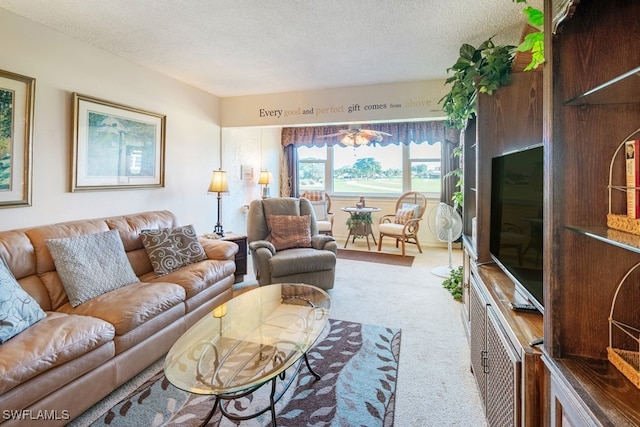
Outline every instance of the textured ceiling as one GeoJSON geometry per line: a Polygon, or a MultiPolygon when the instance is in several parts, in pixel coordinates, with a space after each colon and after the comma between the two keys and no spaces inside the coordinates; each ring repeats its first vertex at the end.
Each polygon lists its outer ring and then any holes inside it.
{"type": "MultiPolygon", "coordinates": [[[[446,69],[456,61],[461,44],[468,43],[475,46],[491,36],[496,43],[517,44],[526,20],[521,11],[524,5],[508,0],[179,0],[0,0],[0,7],[55,29],[70,36],[222,97],[446,78],[446,69]]],[[[530,0],[533,6],[541,8],[542,0],[530,0]]]]}

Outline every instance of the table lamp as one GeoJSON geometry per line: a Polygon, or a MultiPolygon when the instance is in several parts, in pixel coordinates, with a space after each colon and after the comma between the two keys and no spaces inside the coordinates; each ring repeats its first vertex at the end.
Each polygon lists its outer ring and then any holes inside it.
{"type": "Polygon", "coordinates": [[[222,237],[224,236],[223,228],[220,221],[221,205],[221,197],[222,193],[228,193],[227,176],[227,172],[220,170],[213,170],[212,176],[208,190],[208,193],[217,193],[218,206],[218,210],[217,223],[214,228],[214,233],[222,237]]]}
{"type": "Polygon", "coordinates": [[[263,185],[264,185],[262,192],[262,198],[264,199],[269,198],[269,189],[268,185],[273,181],[273,177],[271,172],[265,169],[261,171],[259,179],[258,184],[263,185]]]}

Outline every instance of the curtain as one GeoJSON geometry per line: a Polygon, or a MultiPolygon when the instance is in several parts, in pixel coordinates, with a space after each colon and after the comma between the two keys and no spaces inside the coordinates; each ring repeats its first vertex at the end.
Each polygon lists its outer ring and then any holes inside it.
{"type": "MultiPolygon", "coordinates": [[[[443,178],[448,172],[459,168],[459,159],[452,156],[453,149],[459,145],[460,139],[460,131],[456,129],[445,127],[445,121],[427,121],[423,122],[411,122],[364,124],[359,128],[385,132],[391,134],[380,142],[371,142],[372,145],[386,146],[392,144],[428,143],[432,144],[440,141],[442,145],[441,158],[441,173],[442,179],[441,200],[450,204],[452,195],[456,190],[455,185],[458,179],[454,177],[443,178]]],[[[340,145],[340,137],[324,137],[345,129],[346,125],[334,126],[288,127],[282,129],[281,138],[283,149],[283,157],[288,168],[288,180],[291,196],[298,196],[299,186],[297,180],[298,173],[297,148],[301,146],[316,147],[340,145]]]]}
{"type": "Polygon", "coordinates": [[[280,176],[282,184],[280,194],[284,197],[297,197],[299,194],[298,182],[297,178],[298,174],[298,157],[296,147],[293,145],[283,146],[282,166],[280,176]]]}
{"type": "MultiPolygon", "coordinates": [[[[392,144],[400,144],[421,143],[425,142],[432,143],[448,140],[460,140],[454,135],[460,132],[454,129],[445,128],[444,121],[427,121],[423,122],[409,122],[389,123],[363,124],[358,128],[386,132],[392,136],[385,136],[382,142],[374,142],[370,144],[384,146],[392,144]]],[[[340,137],[325,138],[326,135],[334,134],[346,129],[346,125],[337,126],[296,127],[287,127],[282,129],[281,140],[283,147],[291,145],[295,146],[320,147],[340,144],[340,137]]]]}
{"type": "Polygon", "coordinates": [[[460,158],[457,156],[453,156],[453,152],[459,145],[459,137],[457,141],[453,141],[448,139],[442,142],[441,149],[441,196],[440,201],[451,205],[453,193],[456,191],[463,191],[459,188],[455,188],[459,178],[456,175],[448,176],[449,172],[456,170],[460,168],[460,158]]]}

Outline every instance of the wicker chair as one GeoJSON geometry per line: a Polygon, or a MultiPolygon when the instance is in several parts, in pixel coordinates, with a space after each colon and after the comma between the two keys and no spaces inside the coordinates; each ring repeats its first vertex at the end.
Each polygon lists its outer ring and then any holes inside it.
{"type": "Polygon", "coordinates": [[[317,220],[319,234],[324,234],[333,236],[333,229],[334,215],[331,211],[331,197],[324,191],[318,190],[316,191],[306,191],[301,193],[299,197],[308,199],[312,203],[316,217],[316,222],[317,220]]]}
{"type": "Polygon", "coordinates": [[[408,192],[401,195],[397,200],[395,206],[395,214],[385,215],[381,217],[378,225],[379,234],[378,247],[378,251],[381,251],[383,237],[390,237],[396,239],[396,249],[401,242],[402,256],[405,256],[405,247],[406,243],[411,243],[416,245],[420,254],[422,251],[418,237],[419,225],[426,210],[427,200],[424,194],[417,192],[408,192]]]}

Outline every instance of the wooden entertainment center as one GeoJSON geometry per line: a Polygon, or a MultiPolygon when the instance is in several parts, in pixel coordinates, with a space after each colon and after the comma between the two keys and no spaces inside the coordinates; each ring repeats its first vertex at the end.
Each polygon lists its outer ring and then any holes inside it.
{"type": "MultiPolygon", "coordinates": [[[[514,73],[512,83],[491,95],[479,96],[477,116],[463,134],[464,205],[463,209],[464,323],[469,335],[472,368],[477,381],[489,425],[532,426],[615,426],[640,425],[640,390],[606,359],[609,342],[609,317],[614,294],[623,277],[640,261],[640,236],[612,237],[607,227],[609,173],[610,163],[619,144],[640,125],[640,0],[545,0],[545,54],[547,61],[542,72],[514,73]],[[489,245],[492,156],[544,143],[544,175],[545,195],[543,228],[544,314],[513,312],[507,304],[515,299],[513,281],[492,261],[489,245]],[[532,340],[544,337],[542,345],[529,345],[532,340]]],[[[616,314],[640,329],[640,273],[631,275],[627,293],[616,303],[616,314]]],[[[612,212],[626,213],[625,194],[615,194],[611,199],[612,212]]],[[[624,180],[624,169],[615,170],[613,180],[624,180]]]]}
{"type": "Polygon", "coordinates": [[[489,249],[492,161],[495,156],[543,143],[542,99],[543,83],[542,72],[514,72],[511,84],[501,88],[492,95],[480,94],[478,98],[477,117],[470,123],[463,136],[464,206],[463,240],[464,244],[463,319],[469,334],[471,364],[485,408],[486,418],[490,426],[541,425],[542,391],[540,382],[542,365],[540,347],[528,344],[543,336],[543,316],[539,313],[517,313],[509,308],[509,303],[516,301],[514,282],[492,261],[489,249]]]}

